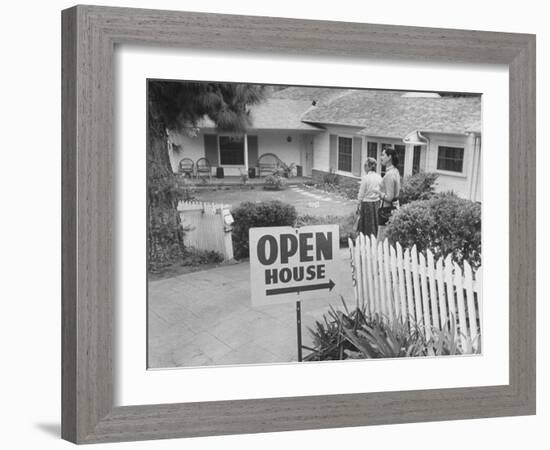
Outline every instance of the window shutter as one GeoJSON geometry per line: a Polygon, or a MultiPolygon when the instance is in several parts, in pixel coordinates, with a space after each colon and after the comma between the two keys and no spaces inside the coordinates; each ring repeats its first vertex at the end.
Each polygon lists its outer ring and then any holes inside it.
{"type": "Polygon", "coordinates": [[[362,138],[358,137],[353,137],[352,158],[352,172],[354,176],[360,177],[361,175],[362,145],[362,138]]]}
{"type": "Polygon", "coordinates": [[[248,167],[256,167],[258,164],[258,136],[252,135],[247,135],[248,151],[248,167]]]}
{"type": "Polygon", "coordinates": [[[209,162],[211,166],[215,167],[219,165],[218,156],[218,139],[217,135],[211,134],[204,134],[204,144],[205,156],[209,162]]]}
{"type": "Polygon", "coordinates": [[[337,169],[337,136],[331,134],[329,137],[329,169],[336,171],[337,169]]]}

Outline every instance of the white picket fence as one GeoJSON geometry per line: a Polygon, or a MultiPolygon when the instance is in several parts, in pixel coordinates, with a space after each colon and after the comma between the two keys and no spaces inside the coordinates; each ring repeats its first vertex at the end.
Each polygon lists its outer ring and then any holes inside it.
{"type": "Polygon", "coordinates": [[[224,260],[229,260],[233,259],[233,250],[231,232],[231,228],[232,218],[230,214],[230,205],[200,202],[180,202],[177,209],[180,215],[182,226],[187,230],[184,237],[184,244],[198,249],[205,250],[216,251],[224,256],[224,260]]]}
{"type": "Polygon", "coordinates": [[[400,244],[390,245],[387,239],[382,242],[377,241],[374,236],[368,237],[361,234],[354,240],[349,240],[353,281],[356,301],[365,308],[367,314],[378,314],[391,318],[405,318],[420,327],[428,338],[433,335],[434,330],[441,330],[455,321],[462,349],[466,349],[470,344],[476,352],[480,347],[481,323],[481,266],[475,273],[468,262],[464,261],[463,268],[452,262],[450,255],[434,260],[433,252],[426,250],[426,256],[415,247],[403,249],[400,244]]]}

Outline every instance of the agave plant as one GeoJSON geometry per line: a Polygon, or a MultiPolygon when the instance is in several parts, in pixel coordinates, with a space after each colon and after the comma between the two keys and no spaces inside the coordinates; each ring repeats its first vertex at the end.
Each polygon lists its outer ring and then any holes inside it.
{"type": "Polygon", "coordinates": [[[358,351],[353,353],[348,353],[349,358],[389,358],[418,356],[422,352],[424,338],[415,327],[411,327],[407,322],[400,319],[390,320],[380,316],[376,315],[369,320],[365,321],[358,330],[344,329],[344,333],[347,339],[354,344],[358,351]]]}
{"type": "Polygon", "coordinates": [[[442,330],[432,330],[431,337],[427,338],[411,317],[405,318],[389,318],[377,314],[371,315],[366,314],[364,307],[357,307],[350,311],[342,297],[343,310],[337,310],[331,306],[322,321],[317,321],[314,328],[309,330],[313,337],[314,348],[304,347],[311,352],[303,359],[308,360],[319,360],[381,358],[454,355],[464,353],[472,353],[475,346],[471,339],[464,339],[467,348],[460,348],[456,325],[456,321],[451,320],[450,326],[444,326],[442,330]]]}
{"type": "Polygon", "coordinates": [[[346,353],[353,350],[353,346],[344,336],[343,331],[344,327],[348,328],[355,329],[365,320],[365,314],[364,310],[357,308],[350,312],[342,297],[343,311],[338,311],[330,304],[329,311],[323,315],[322,322],[316,320],[314,328],[307,327],[313,338],[315,348],[303,347],[310,352],[303,360],[339,360],[346,359],[346,353]]]}
{"type": "Polygon", "coordinates": [[[451,320],[448,327],[446,323],[442,330],[432,330],[432,336],[426,343],[424,351],[424,355],[429,356],[454,355],[462,353],[458,345],[458,336],[456,328],[456,320],[451,320]]]}
{"type": "Polygon", "coordinates": [[[473,354],[480,353],[481,347],[479,342],[480,336],[479,334],[473,338],[458,331],[456,325],[456,321],[452,315],[450,321],[444,324],[442,330],[432,329],[432,337],[426,343],[423,354],[427,356],[457,355],[462,354],[473,354]]]}

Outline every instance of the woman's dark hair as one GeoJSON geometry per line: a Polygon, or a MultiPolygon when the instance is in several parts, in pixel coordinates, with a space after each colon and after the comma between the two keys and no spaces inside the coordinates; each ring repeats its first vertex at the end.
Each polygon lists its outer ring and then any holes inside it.
{"type": "Polygon", "coordinates": [[[391,157],[392,163],[392,165],[396,167],[397,166],[399,162],[399,158],[395,148],[392,147],[388,147],[383,150],[386,154],[387,156],[391,157]]]}

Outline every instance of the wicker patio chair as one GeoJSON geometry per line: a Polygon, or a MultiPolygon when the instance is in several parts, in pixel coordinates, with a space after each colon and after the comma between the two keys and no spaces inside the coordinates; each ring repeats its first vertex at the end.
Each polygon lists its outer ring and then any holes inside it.
{"type": "Polygon", "coordinates": [[[178,168],[178,174],[179,174],[184,177],[188,175],[191,179],[192,178],[194,174],[195,165],[192,159],[186,157],[181,160],[180,160],[178,168]]]}
{"type": "Polygon", "coordinates": [[[199,176],[204,180],[205,180],[204,175],[208,175],[210,183],[212,180],[212,168],[210,163],[207,158],[203,157],[197,160],[195,169],[196,177],[197,181],[199,177],[199,176]]]}

